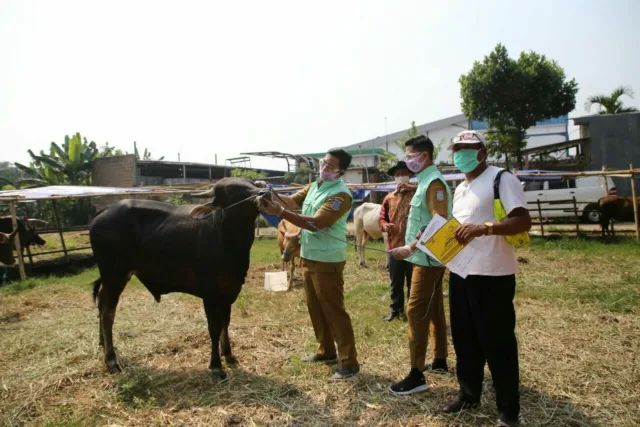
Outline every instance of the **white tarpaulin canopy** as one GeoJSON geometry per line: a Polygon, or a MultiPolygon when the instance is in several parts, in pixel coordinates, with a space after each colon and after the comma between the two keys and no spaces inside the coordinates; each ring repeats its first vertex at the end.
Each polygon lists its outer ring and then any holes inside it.
{"type": "Polygon", "coordinates": [[[33,200],[46,199],[58,197],[80,197],[103,196],[132,193],[152,193],[155,191],[150,188],[129,188],[107,187],[85,186],[47,186],[45,187],[34,188],[28,189],[0,191],[0,200],[33,200]]]}

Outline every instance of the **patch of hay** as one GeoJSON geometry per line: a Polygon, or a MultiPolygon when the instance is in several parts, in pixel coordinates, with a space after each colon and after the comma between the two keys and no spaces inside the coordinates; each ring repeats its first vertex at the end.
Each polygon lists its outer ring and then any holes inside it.
{"type": "MultiPolygon", "coordinates": [[[[97,309],[91,303],[89,287],[42,286],[4,297],[0,306],[0,319],[20,312],[18,322],[0,322],[0,425],[178,425],[191,426],[234,425],[253,426],[362,425],[427,426],[462,425],[494,425],[497,415],[489,371],[481,408],[458,416],[444,416],[437,411],[458,391],[455,375],[428,375],[429,391],[409,397],[393,397],[386,388],[409,372],[406,322],[381,322],[389,306],[388,277],[381,258],[372,255],[367,268],[360,268],[351,260],[345,273],[346,304],[353,321],[362,374],[341,384],[327,382],[333,366],[301,364],[300,357],[315,350],[315,342],[301,287],[290,292],[272,293],[263,290],[264,272],[279,269],[276,263],[253,265],[243,292],[234,306],[230,331],[233,350],[240,364],[226,367],[229,377],[225,382],[213,381],[207,372],[211,346],[201,300],[183,294],[165,295],[159,305],[140,285],[129,285],[121,298],[114,327],[115,343],[125,371],[114,377],[106,373],[98,343],[97,309]]],[[[605,311],[595,302],[586,303],[566,296],[581,288],[573,276],[579,269],[587,285],[598,289],[612,279],[614,261],[605,257],[599,261],[578,255],[530,251],[523,254],[529,261],[520,279],[517,301],[518,333],[522,387],[522,425],[635,425],[640,417],[638,402],[640,321],[637,311],[605,311]]],[[[449,365],[455,367],[455,354],[449,341],[449,365]]],[[[624,270],[613,274],[624,284],[624,270]]]]}

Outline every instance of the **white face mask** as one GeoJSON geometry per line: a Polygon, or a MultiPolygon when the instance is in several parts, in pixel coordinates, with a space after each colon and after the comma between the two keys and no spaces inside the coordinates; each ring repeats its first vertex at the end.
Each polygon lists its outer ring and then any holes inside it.
{"type": "Polygon", "coordinates": [[[398,176],[394,178],[394,179],[396,183],[408,183],[410,179],[410,177],[408,176],[398,176]]]}

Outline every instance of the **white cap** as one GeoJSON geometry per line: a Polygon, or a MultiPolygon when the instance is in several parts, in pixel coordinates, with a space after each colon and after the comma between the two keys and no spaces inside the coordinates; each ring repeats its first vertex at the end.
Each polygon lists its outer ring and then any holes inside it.
{"type": "Polygon", "coordinates": [[[451,139],[451,143],[447,149],[452,149],[453,145],[460,144],[467,144],[469,145],[481,143],[483,146],[486,145],[486,141],[484,135],[476,131],[470,130],[466,130],[461,132],[456,136],[451,139]]]}

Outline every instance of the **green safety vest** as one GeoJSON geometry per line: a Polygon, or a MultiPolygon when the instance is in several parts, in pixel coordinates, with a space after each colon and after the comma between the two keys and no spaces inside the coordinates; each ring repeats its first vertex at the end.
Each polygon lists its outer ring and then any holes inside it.
{"type": "MultiPolygon", "coordinates": [[[[408,246],[416,240],[416,236],[422,226],[426,225],[431,221],[432,217],[431,211],[427,205],[426,194],[428,188],[432,181],[439,179],[444,183],[447,194],[447,219],[452,218],[452,199],[451,192],[443,176],[434,164],[415,175],[418,180],[418,187],[410,203],[411,207],[409,212],[405,237],[405,242],[408,246]]],[[[440,267],[443,265],[438,261],[428,256],[423,252],[416,248],[416,252],[405,260],[421,266],[435,266],[440,267]]]]}
{"type": "MultiPolygon", "coordinates": [[[[350,212],[347,211],[332,225],[320,231],[313,232],[303,229],[301,239],[301,257],[308,260],[324,262],[341,262],[346,261],[347,255],[346,247],[347,227],[347,218],[350,212]]],[[[341,179],[329,182],[323,182],[319,188],[318,184],[319,180],[312,184],[304,200],[302,208],[302,214],[306,216],[314,216],[315,214],[328,199],[340,193],[347,193],[351,199],[351,194],[349,190],[341,179]]]]}

